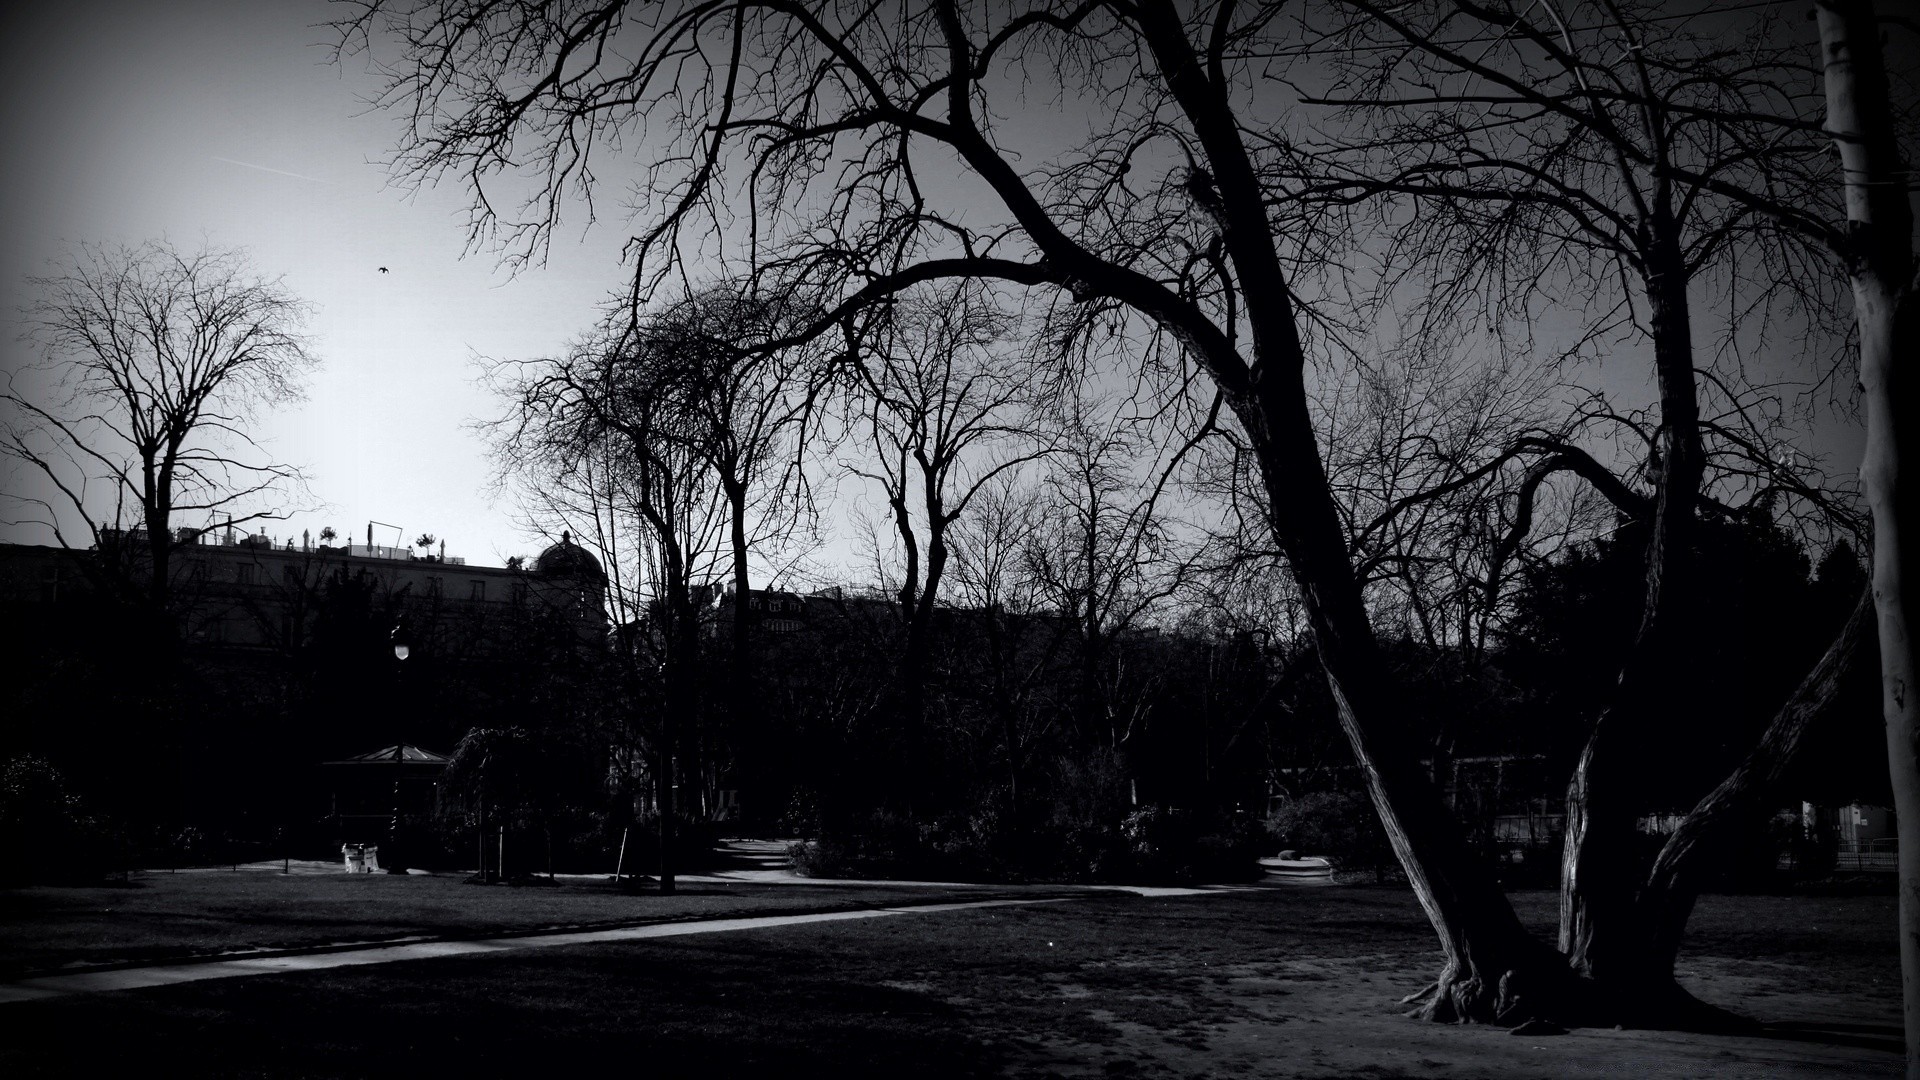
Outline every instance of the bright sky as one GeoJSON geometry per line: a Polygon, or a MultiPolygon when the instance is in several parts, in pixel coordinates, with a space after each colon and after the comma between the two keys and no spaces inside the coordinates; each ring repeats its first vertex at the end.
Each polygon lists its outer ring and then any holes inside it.
{"type": "MultiPolygon", "coordinates": [[[[476,357],[523,358],[551,354],[594,320],[595,306],[623,277],[618,250],[628,231],[612,216],[587,232],[579,215],[556,235],[549,264],[509,279],[488,251],[463,255],[466,193],[454,185],[416,195],[389,187],[381,159],[396,140],[395,117],[369,110],[364,99],[378,88],[358,59],[332,66],[324,0],[169,0],[158,5],[84,0],[14,9],[0,20],[0,136],[11,171],[0,220],[0,313],[13,320],[27,299],[22,276],[46,271],[80,242],[132,244],[161,236],[190,249],[202,241],[250,249],[254,262],[318,308],[310,331],[323,362],[306,403],[267,420],[258,435],[276,458],[306,468],[320,508],[268,526],[280,538],[332,524],[342,535],[364,540],[369,519],[399,525],[406,540],[426,531],[446,540],[448,553],[490,565],[541,546],[517,528],[512,503],[489,492],[485,447],[468,422],[497,412],[498,405],[475,385],[476,357]]],[[[1818,440],[1836,473],[1848,473],[1858,458],[1858,430],[1829,423],[1818,440]]],[[[1609,366],[1608,381],[1646,382],[1638,357],[1609,366]]],[[[0,356],[11,371],[27,358],[24,343],[0,334],[0,356]]],[[[0,527],[0,540],[47,543],[46,530],[0,527]]],[[[380,527],[375,540],[394,544],[397,531],[380,527]]]]}
{"type": "MultiPolygon", "coordinates": [[[[328,525],[361,540],[371,519],[446,538],[448,553],[491,565],[540,545],[516,530],[511,505],[491,498],[483,443],[465,425],[497,408],[474,384],[475,357],[520,358],[553,353],[594,319],[594,306],[621,277],[617,222],[582,239],[579,227],[558,234],[548,267],[509,278],[486,252],[462,257],[464,193],[450,187],[417,195],[389,188],[380,159],[394,140],[393,117],[367,111],[362,99],[377,87],[358,62],[328,64],[325,2],[206,0],[144,4],[90,1],[11,8],[0,36],[4,155],[11,166],[0,224],[0,311],[13,323],[27,300],[23,275],[46,272],[79,242],[136,243],[161,236],[190,249],[202,242],[247,248],[257,266],[318,308],[309,329],[322,362],[307,401],[266,421],[262,441],[277,459],[306,467],[322,509],[267,526],[281,538],[328,525]]],[[[27,358],[15,325],[0,340],[9,372],[27,358]]],[[[45,530],[8,528],[0,539],[49,544],[45,530]]],[[[376,542],[392,544],[395,530],[376,528],[376,542]]]]}

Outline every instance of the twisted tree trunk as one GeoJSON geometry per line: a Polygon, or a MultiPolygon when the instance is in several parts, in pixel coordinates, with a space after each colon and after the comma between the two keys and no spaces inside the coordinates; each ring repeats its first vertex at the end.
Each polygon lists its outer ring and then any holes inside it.
{"type": "Polygon", "coordinates": [[[1421,1018],[1449,1022],[1476,1021],[1511,1022],[1534,1015],[1567,1013],[1573,984],[1558,956],[1524,929],[1487,866],[1470,849],[1442,795],[1414,757],[1364,605],[1306,413],[1306,398],[1295,367],[1283,378],[1277,371],[1257,386],[1255,400],[1234,403],[1251,435],[1274,514],[1272,527],[1303,598],[1317,654],[1335,701],[1338,715],[1392,849],[1439,938],[1445,960],[1434,984],[1407,999],[1421,1018]]]}
{"type": "Polygon", "coordinates": [[[1651,957],[1656,973],[1671,981],[1685,927],[1697,898],[1703,873],[1734,834],[1765,819],[1770,806],[1766,798],[1786,774],[1812,724],[1829,710],[1849,674],[1873,657],[1874,638],[1872,588],[1865,590],[1831,645],[1770,722],[1756,747],[1722,782],[1690,811],[1660,850],[1641,896],[1642,919],[1651,933],[1651,957]]]}
{"type": "Polygon", "coordinates": [[[1559,945],[1574,973],[1609,986],[1623,1002],[1643,1001],[1671,981],[1651,951],[1651,929],[1642,921],[1636,886],[1644,874],[1636,859],[1636,817],[1641,813],[1645,747],[1662,724],[1676,722],[1671,705],[1674,657],[1686,652],[1675,639],[1676,612],[1685,605],[1683,564],[1688,558],[1705,458],[1700,438],[1685,265],[1673,216],[1660,204],[1645,225],[1651,235],[1644,282],[1649,302],[1662,427],[1651,533],[1646,554],[1641,622],[1619,677],[1615,697],[1597,721],[1577,763],[1568,791],[1562,874],[1559,945]]]}

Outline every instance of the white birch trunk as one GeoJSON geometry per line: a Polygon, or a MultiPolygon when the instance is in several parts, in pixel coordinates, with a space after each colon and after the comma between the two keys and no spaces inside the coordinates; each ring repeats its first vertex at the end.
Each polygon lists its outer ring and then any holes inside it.
{"type": "Polygon", "coordinates": [[[1906,569],[1920,528],[1912,496],[1901,489],[1914,457],[1912,342],[1899,346],[1902,323],[1911,332],[1913,220],[1907,192],[1907,176],[1895,141],[1891,103],[1872,6],[1868,0],[1822,0],[1817,13],[1825,72],[1827,119],[1844,171],[1847,218],[1844,250],[1853,291],[1861,349],[1860,380],[1867,419],[1867,441],[1860,473],[1874,524],[1872,585],[1880,644],[1884,715],[1895,809],[1902,826],[1899,850],[1899,918],[1908,1078],[1920,1080],[1920,721],[1906,569]]]}

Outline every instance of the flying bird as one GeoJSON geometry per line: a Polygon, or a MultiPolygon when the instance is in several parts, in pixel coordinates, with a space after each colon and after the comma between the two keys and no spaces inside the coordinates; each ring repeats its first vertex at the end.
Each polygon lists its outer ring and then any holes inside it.
{"type": "Polygon", "coordinates": [[[377,268],[379,273],[385,274],[389,273],[389,267],[381,266],[377,268]]]}

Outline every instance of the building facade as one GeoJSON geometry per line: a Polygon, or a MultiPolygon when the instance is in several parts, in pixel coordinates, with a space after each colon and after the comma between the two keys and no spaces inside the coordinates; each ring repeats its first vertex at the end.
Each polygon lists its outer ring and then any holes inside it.
{"type": "Polygon", "coordinates": [[[365,545],[331,545],[222,531],[178,536],[171,552],[164,631],[141,602],[140,557],[146,538],[132,533],[106,535],[101,550],[0,544],[0,616],[31,642],[6,658],[4,710],[13,713],[0,757],[26,753],[46,758],[97,804],[123,817],[180,823],[252,837],[314,834],[329,812],[323,763],[403,742],[447,755],[473,727],[540,729],[591,717],[593,668],[606,646],[605,580],[590,557],[566,537],[523,565],[478,566],[457,558],[365,545]]]}

